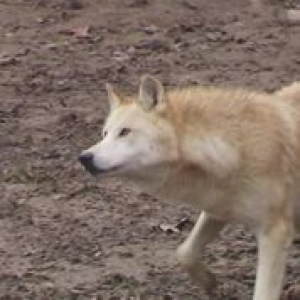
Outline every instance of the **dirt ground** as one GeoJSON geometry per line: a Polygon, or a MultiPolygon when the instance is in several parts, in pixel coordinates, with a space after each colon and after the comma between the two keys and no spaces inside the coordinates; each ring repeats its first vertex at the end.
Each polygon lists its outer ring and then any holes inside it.
{"type": "MultiPolygon", "coordinates": [[[[0,205],[0,299],[81,299],[103,299],[204,300],[208,299],[201,289],[191,284],[174,257],[174,250],[189,232],[190,223],[179,232],[165,232],[159,228],[161,224],[175,224],[184,217],[194,221],[198,213],[186,207],[173,207],[167,203],[162,203],[115,180],[100,181],[93,178],[83,170],[76,159],[81,150],[98,140],[107,110],[104,83],[110,82],[129,92],[136,91],[139,78],[144,72],[156,75],[168,86],[179,86],[191,84],[241,85],[271,91],[289,82],[300,79],[300,26],[287,24],[284,9],[295,7],[292,1],[279,2],[274,0],[258,12],[245,0],[80,0],[0,0],[0,148],[1,152],[0,169],[1,198],[0,205]]],[[[229,226],[222,234],[222,238],[208,246],[203,259],[219,277],[218,295],[214,299],[251,299],[255,275],[256,245],[253,237],[245,228],[229,226]]],[[[299,241],[290,251],[285,290],[296,289],[300,277],[299,241]]],[[[300,299],[292,293],[284,299],[300,299]]]]}

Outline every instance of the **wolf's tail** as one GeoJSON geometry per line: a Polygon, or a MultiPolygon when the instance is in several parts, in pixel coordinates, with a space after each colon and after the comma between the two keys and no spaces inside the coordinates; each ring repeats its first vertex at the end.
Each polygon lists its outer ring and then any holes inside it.
{"type": "Polygon", "coordinates": [[[290,101],[292,103],[297,106],[298,104],[300,107],[300,81],[296,82],[295,82],[290,85],[286,86],[279,90],[275,92],[275,95],[285,99],[286,101],[290,101]]]}

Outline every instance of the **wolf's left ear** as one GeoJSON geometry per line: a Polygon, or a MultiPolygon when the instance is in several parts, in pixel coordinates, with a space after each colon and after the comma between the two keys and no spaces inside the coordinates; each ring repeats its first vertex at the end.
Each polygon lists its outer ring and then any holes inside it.
{"type": "Polygon", "coordinates": [[[164,89],[160,81],[155,78],[155,77],[148,75],[144,75],[141,79],[139,90],[138,102],[142,107],[144,110],[149,111],[153,109],[161,109],[163,108],[165,104],[165,100],[164,89]]]}
{"type": "Polygon", "coordinates": [[[109,102],[110,108],[112,110],[118,106],[122,103],[122,99],[115,91],[112,85],[108,83],[106,83],[106,89],[109,102]]]}

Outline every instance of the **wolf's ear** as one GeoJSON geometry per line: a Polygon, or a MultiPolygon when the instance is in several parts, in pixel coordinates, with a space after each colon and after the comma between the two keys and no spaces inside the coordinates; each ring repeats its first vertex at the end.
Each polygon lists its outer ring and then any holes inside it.
{"type": "Polygon", "coordinates": [[[165,102],[164,89],[160,81],[155,78],[152,76],[148,75],[144,75],[141,79],[139,90],[138,102],[142,107],[144,110],[149,111],[153,109],[162,109],[164,106],[165,102]]]}
{"type": "Polygon", "coordinates": [[[116,93],[112,85],[108,83],[106,83],[106,89],[109,102],[110,108],[112,110],[119,106],[122,102],[122,98],[116,93]]]}

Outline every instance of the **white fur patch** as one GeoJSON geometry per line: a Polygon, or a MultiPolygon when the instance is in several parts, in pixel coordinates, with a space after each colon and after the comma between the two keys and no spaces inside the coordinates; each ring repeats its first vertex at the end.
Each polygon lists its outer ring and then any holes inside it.
{"type": "Polygon", "coordinates": [[[185,149],[186,159],[191,162],[198,165],[206,171],[215,175],[219,177],[223,177],[227,175],[233,170],[237,168],[239,163],[239,155],[237,151],[232,146],[219,136],[214,135],[210,135],[203,138],[195,139],[188,142],[185,149]]]}

